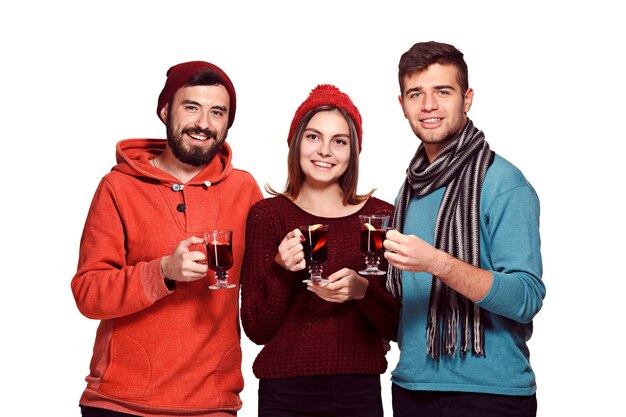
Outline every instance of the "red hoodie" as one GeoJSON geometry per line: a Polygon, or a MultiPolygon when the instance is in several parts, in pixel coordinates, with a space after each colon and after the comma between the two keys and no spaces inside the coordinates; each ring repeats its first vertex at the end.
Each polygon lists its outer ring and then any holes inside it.
{"type": "Polygon", "coordinates": [[[81,240],[78,268],[71,285],[78,308],[86,317],[101,320],[97,333],[86,388],[79,402],[84,405],[149,416],[206,416],[233,415],[241,406],[239,395],[243,387],[237,289],[209,290],[208,285],[216,280],[211,270],[205,279],[187,283],[178,282],[174,291],[168,291],[160,272],[160,258],[169,255],[181,241],[193,233],[219,228],[233,230],[233,251],[235,262],[229,273],[229,281],[238,284],[244,247],[246,217],[250,207],[263,196],[251,174],[231,167],[231,148],[226,144],[207,167],[179,190],[175,178],[153,167],[150,161],[165,149],[165,141],[153,139],[129,139],[117,144],[117,164],[101,181],[91,204],[81,240]]]}

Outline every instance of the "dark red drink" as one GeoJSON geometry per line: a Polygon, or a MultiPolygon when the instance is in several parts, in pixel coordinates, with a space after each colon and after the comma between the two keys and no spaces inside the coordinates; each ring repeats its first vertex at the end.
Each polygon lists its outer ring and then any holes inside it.
{"type": "Polygon", "coordinates": [[[380,256],[384,253],[383,242],[386,236],[386,231],[377,229],[372,230],[366,229],[368,230],[361,230],[360,241],[360,249],[363,254],[367,256],[380,256]]]}
{"type": "Polygon", "coordinates": [[[209,259],[209,268],[214,271],[219,272],[226,271],[232,267],[233,263],[232,247],[230,243],[212,242],[207,245],[207,251],[209,259]]]}
{"type": "Polygon", "coordinates": [[[303,249],[307,263],[320,264],[325,262],[328,258],[327,239],[327,229],[322,225],[315,225],[299,228],[306,240],[302,242],[303,246],[303,249]]]}

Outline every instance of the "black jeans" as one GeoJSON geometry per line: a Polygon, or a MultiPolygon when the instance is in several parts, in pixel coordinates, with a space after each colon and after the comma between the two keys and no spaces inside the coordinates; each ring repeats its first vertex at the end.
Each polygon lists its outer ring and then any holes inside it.
{"type": "Polygon", "coordinates": [[[380,375],[334,375],[332,376],[318,376],[263,380],[259,380],[258,417],[383,417],[383,409],[381,396],[380,375]]]}
{"type": "Polygon", "coordinates": [[[392,401],[394,417],[536,417],[537,403],[535,395],[527,396],[513,396],[477,393],[457,392],[413,391],[402,388],[392,383],[392,401]]]}

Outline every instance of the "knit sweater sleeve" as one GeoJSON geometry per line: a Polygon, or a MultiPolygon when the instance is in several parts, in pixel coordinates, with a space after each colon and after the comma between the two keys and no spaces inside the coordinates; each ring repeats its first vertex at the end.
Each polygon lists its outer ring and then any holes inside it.
{"type": "Polygon", "coordinates": [[[248,215],[246,230],[246,247],[242,266],[241,281],[241,316],[243,329],[250,340],[259,345],[265,344],[272,339],[284,321],[289,305],[292,291],[296,282],[293,273],[284,269],[275,262],[278,246],[288,231],[284,229],[280,217],[280,210],[274,205],[279,199],[266,199],[252,207],[248,215]]]}
{"type": "Polygon", "coordinates": [[[120,214],[120,208],[117,202],[114,189],[105,177],[101,182],[94,196],[87,218],[81,240],[77,273],[72,280],[71,286],[77,306],[83,315],[95,319],[108,319],[122,317],[143,310],[170,293],[160,275],[160,259],[128,265],[126,259],[124,226],[120,214]]]}
{"type": "Polygon", "coordinates": [[[493,283],[489,293],[477,303],[485,309],[523,323],[530,322],[542,307],[545,289],[542,279],[542,262],[540,250],[539,221],[540,208],[538,198],[534,190],[517,171],[514,185],[506,189],[498,189],[492,195],[485,199],[484,218],[483,222],[486,226],[485,248],[489,254],[489,264],[483,266],[492,271],[493,283]]]}

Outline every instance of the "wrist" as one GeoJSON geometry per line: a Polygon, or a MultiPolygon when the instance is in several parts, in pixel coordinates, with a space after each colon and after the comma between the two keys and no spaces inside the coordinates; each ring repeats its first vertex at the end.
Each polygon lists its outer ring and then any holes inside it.
{"type": "Polygon", "coordinates": [[[160,273],[162,277],[162,278],[167,279],[166,266],[166,264],[168,256],[164,256],[161,258],[160,265],[160,273]]]}
{"type": "Polygon", "coordinates": [[[289,269],[285,264],[282,259],[280,255],[280,253],[277,253],[274,260],[275,260],[275,263],[283,269],[289,271],[289,269]]]}
{"type": "Polygon", "coordinates": [[[358,296],[352,297],[356,300],[360,300],[364,298],[367,292],[370,282],[368,279],[357,274],[357,279],[361,282],[360,286],[361,288],[358,294],[358,296]]]}
{"type": "Polygon", "coordinates": [[[160,272],[161,276],[163,279],[164,284],[167,288],[170,291],[174,291],[176,288],[176,282],[173,280],[168,278],[166,272],[165,274],[166,267],[166,263],[168,256],[165,256],[161,258],[160,267],[160,272]]]}
{"type": "Polygon", "coordinates": [[[452,268],[452,264],[454,261],[456,259],[444,251],[438,250],[435,262],[433,262],[433,270],[428,272],[437,277],[444,277],[448,276],[452,268]]]}

